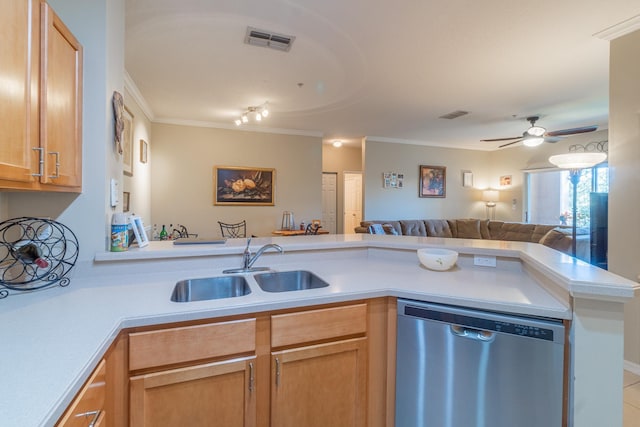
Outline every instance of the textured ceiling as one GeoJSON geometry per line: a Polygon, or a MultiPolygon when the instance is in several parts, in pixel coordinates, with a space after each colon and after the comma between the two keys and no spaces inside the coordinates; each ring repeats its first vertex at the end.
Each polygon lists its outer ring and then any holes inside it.
{"type": "Polygon", "coordinates": [[[519,136],[529,126],[525,117],[539,114],[539,124],[550,131],[588,125],[607,127],[609,42],[593,35],[640,14],[640,3],[636,0],[543,0],[525,3],[503,0],[401,1],[361,0],[280,0],[126,0],[126,70],[146,103],[145,108],[153,121],[234,127],[233,121],[245,108],[268,101],[272,115],[251,129],[319,135],[326,139],[358,140],[363,137],[378,140],[477,149],[495,149],[497,145],[479,139],[519,136]],[[289,53],[243,44],[247,25],[297,37],[289,53]],[[438,117],[456,110],[468,110],[469,114],[450,121],[438,117]]]}

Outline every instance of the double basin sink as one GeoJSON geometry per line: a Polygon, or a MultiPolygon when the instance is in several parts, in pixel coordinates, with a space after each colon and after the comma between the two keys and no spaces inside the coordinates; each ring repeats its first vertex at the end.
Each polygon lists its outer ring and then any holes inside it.
{"type": "MultiPolygon", "coordinates": [[[[251,293],[251,289],[245,277],[236,275],[189,279],[177,282],[171,297],[171,301],[178,302],[186,302],[238,297],[251,293]]],[[[295,270],[293,271],[260,273],[252,275],[260,288],[266,292],[285,292],[321,288],[329,286],[327,282],[311,272],[303,270],[295,270]]]]}

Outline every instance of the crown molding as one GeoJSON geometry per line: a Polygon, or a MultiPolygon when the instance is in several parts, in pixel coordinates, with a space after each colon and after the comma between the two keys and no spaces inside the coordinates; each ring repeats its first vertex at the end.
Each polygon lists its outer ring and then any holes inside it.
{"type": "Polygon", "coordinates": [[[610,41],[631,33],[635,31],[640,29],[640,15],[637,15],[626,20],[605,29],[592,35],[603,40],[610,41]]]}
{"type": "Polygon", "coordinates": [[[146,116],[149,120],[153,122],[155,118],[154,113],[137,87],[137,86],[129,74],[125,70],[124,75],[124,84],[125,88],[132,96],[142,111],[146,116]]]}
{"type": "Polygon", "coordinates": [[[175,125],[199,127],[225,129],[238,131],[242,131],[277,134],[316,137],[323,137],[323,133],[318,131],[305,131],[289,129],[247,125],[238,126],[232,123],[222,123],[205,121],[189,120],[165,118],[158,118],[153,120],[154,123],[175,125]]]}

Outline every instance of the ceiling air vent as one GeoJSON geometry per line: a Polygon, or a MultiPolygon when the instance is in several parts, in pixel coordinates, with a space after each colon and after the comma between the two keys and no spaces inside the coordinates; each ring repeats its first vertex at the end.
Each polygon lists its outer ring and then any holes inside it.
{"type": "Polygon", "coordinates": [[[288,52],[290,49],[292,44],[295,39],[295,36],[290,36],[276,33],[251,27],[247,27],[245,39],[245,43],[251,45],[271,48],[276,50],[288,52]]]}
{"type": "Polygon", "coordinates": [[[469,112],[460,110],[458,110],[441,116],[438,118],[445,119],[453,119],[469,114],[469,112]]]}

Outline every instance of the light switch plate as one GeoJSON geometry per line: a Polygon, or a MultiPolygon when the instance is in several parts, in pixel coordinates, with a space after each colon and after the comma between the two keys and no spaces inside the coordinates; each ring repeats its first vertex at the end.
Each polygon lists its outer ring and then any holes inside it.
{"type": "Polygon", "coordinates": [[[110,181],[110,203],[111,207],[116,207],[119,203],[119,181],[113,178],[110,181]]]}

